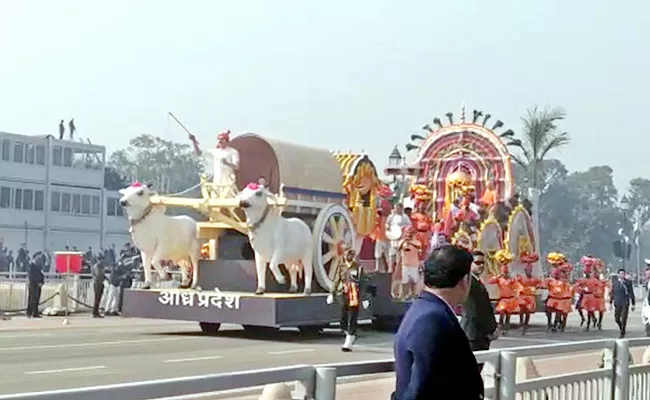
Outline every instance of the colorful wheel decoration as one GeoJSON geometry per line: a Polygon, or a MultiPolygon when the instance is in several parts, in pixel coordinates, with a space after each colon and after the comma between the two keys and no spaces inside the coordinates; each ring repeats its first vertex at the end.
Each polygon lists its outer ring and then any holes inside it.
{"type": "Polygon", "coordinates": [[[337,204],[332,204],[322,209],[318,215],[314,224],[313,233],[314,259],[313,265],[316,278],[321,287],[329,291],[332,289],[334,277],[337,269],[343,262],[343,255],[346,247],[354,248],[356,235],[354,227],[348,211],[344,206],[337,204]]]}

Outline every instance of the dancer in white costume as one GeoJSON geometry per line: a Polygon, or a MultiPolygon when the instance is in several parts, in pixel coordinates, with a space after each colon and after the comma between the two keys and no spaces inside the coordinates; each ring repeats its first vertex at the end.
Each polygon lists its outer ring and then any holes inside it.
{"type": "MultiPolygon", "coordinates": [[[[236,174],[239,169],[240,163],[240,159],[239,152],[234,148],[230,146],[230,130],[217,134],[217,145],[208,151],[212,156],[214,165],[213,172],[213,183],[215,186],[215,190],[218,197],[228,197],[235,196],[237,192],[236,181],[236,174]]],[[[195,152],[200,155],[202,154],[195,137],[190,134],[190,139],[194,145],[195,152]]]]}

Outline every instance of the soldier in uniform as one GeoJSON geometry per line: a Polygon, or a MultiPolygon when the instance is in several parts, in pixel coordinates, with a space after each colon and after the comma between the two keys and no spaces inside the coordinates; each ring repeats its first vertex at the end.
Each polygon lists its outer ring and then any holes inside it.
{"type": "Polygon", "coordinates": [[[351,352],[354,343],[356,339],[359,308],[361,305],[366,309],[369,305],[369,300],[365,297],[367,293],[366,289],[366,284],[367,278],[362,268],[356,260],[355,250],[352,248],[347,248],[344,255],[345,259],[343,264],[338,264],[334,280],[333,289],[327,299],[327,304],[332,304],[336,296],[341,308],[341,317],[340,321],[341,329],[345,332],[346,336],[345,341],[342,347],[342,352],[351,352]]]}

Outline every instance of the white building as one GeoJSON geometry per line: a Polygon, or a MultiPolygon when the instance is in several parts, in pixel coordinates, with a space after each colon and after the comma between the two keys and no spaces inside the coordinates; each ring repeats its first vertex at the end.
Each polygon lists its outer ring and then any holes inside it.
{"type": "Polygon", "coordinates": [[[95,250],[114,244],[119,247],[129,240],[128,225],[117,200],[119,196],[117,192],[111,192],[104,189],[104,173],[106,157],[106,147],[67,140],[58,140],[51,136],[26,136],[0,132],[0,241],[14,253],[24,242],[31,252],[44,249],[52,251],[64,250],[65,246],[76,247],[82,252],[91,247],[95,250]]]}

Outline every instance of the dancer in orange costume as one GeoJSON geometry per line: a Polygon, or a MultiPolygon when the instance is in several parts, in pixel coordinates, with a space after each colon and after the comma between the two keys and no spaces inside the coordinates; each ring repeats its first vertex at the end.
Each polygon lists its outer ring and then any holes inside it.
{"type": "Polygon", "coordinates": [[[596,289],[600,281],[592,276],[592,264],[583,257],[582,261],[584,273],[584,278],[578,280],[574,287],[576,292],[580,294],[580,298],[576,307],[581,318],[581,327],[585,322],[583,311],[586,311],[587,317],[585,331],[589,331],[590,325],[593,323],[595,327],[596,321],[595,313],[597,310],[597,303],[595,295],[596,289]]]}
{"type": "Polygon", "coordinates": [[[557,331],[558,327],[561,331],[566,324],[566,317],[571,310],[571,301],[572,291],[567,296],[566,289],[568,286],[568,275],[571,271],[571,267],[564,255],[560,253],[552,252],[547,255],[547,261],[552,267],[551,276],[542,283],[542,288],[549,289],[549,294],[546,302],[547,330],[557,331]],[[553,316],[556,316],[553,322],[553,316]]]}
{"type": "Polygon", "coordinates": [[[531,314],[535,313],[536,309],[536,295],[537,289],[541,284],[541,280],[537,279],[532,276],[532,263],[537,262],[539,258],[535,253],[530,254],[526,253],[520,255],[520,259],[525,265],[525,275],[517,276],[518,287],[517,296],[519,307],[520,323],[522,326],[522,335],[524,335],[528,328],[531,314]]]}
{"type": "Polygon", "coordinates": [[[571,306],[573,293],[573,289],[567,280],[561,269],[556,267],[551,271],[551,277],[543,282],[542,287],[549,289],[549,296],[546,303],[547,325],[547,330],[559,331],[564,331],[568,314],[571,310],[571,306]],[[551,323],[553,313],[555,316],[555,320],[553,324],[551,323]]]}
{"type": "Polygon", "coordinates": [[[489,284],[497,284],[499,291],[499,298],[495,310],[499,317],[499,324],[504,335],[510,327],[510,316],[519,312],[519,304],[516,295],[518,287],[518,281],[510,276],[508,265],[512,262],[513,258],[512,254],[506,250],[500,250],[495,253],[494,259],[500,266],[500,275],[490,278],[489,284]]]}
{"type": "Polygon", "coordinates": [[[609,280],[600,280],[600,274],[604,265],[603,261],[592,256],[585,256],[581,259],[581,263],[585,266],[585,270],[588,264],[592,272],[591,277],[593,286],[594,316],[592,320],[592,327],[602,330],[602,323],[606,309],[606,305],[604,297],[605,296],[605,292],[609,285],[609,280]],[[594,317],[596,312],[598,313],[598,318],[594,317]]]}

